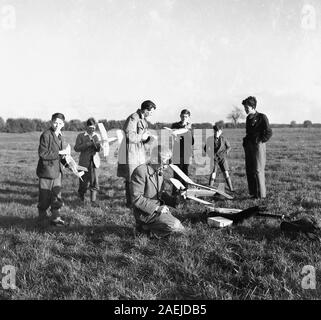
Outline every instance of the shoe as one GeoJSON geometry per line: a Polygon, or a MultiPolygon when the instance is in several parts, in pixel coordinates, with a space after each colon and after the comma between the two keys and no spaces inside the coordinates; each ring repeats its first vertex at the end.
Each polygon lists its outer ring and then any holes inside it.
{"type": "Polygon", "coordinates": [[[85,197],[84,194],[80,193],[78,193],[79,200],[80,199],[83,203],[85,201],[85,197]]]}
{"type": "Polygon", "coordinates": [[[136,234],[141,234],[148,235],[149,237],[150,233],[150,230],[146,228],[143,228],[145,227],[141,224],[136,224],[135,231],[136,234]]]}
{"type": "Polygon", "coordinates": [[[42,218],[38,218],[37,221],[37,226],[40,228],[44,228],[48,227],[50,222],[48,218],[49,217],[40,217],[42,218]]]}
{"type": "Polygon", "coordinates": [[[65,226],[66,224],[64,220],[60,217],[59,217],[55,218],[55,219],[51,221],[51,224],[55,226],[65,226]]]}
{"type": "Polygon", "coordinates": [[[99,203],[98,203],[95,201],[91,201],[90,203],[91,207],[96,207],[94,208],[100,207],[99,203]]]}
{"type": "Polygon", "coordinates": [[[126,208],[132,208],[132,204],[127,202],[126,203],[126,208]]]}

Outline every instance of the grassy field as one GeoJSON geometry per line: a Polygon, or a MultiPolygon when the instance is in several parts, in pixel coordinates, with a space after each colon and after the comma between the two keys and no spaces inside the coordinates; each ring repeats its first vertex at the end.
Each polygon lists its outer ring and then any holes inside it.
{"type": "MultiPolygon", "coordinates": [[[[38,158],[37,151],[40,133],[16,134],[0,133],[0,268],[6,265],[14,265],[17,271],[16,289],[2,290],[0,277],[0,299],[319,299],[321,291],[321,245],[307,240],[304,236],[289,237],[280,232],[280,221],[263,218],[253,218],[227,229],[212,229],[206,223],[207,216],[202,206],[191,202],[173,211],[188,229],[187,235],[182,237],[171,237],[165,240],[153,240],[143,236],[134,237],[134,220],[130,210],[124,207],[125,194],[122,180],[116,177],[116,164],[104,161],[101,170],[100,208],[91,208],[89,203],[81,207],[77,200],[78,179],[68,173],[63,179],[63,198],[65,203],[63,214],[71,224],[65,229],[50,228],[41,232],[36,226],[38,189],[35,171],[38,158]],[[301,271],[306,264],[316,267],[316,290],[306,290],[301,287],[302,276],[301,271]]],[[[229,157],[232,181],[236,190],[235,200],[217,201],[217,206],[244,208],[259,204],[268,206],[268,213],[287,214],[294,218],[309,215],[320,218],[321,198],[321,131],[316,129],[274,129],[274,134],[267,146],[267,161],[266,174],[268,197],[265,201],[248,199],[243,150],[241,144],[244,130],[226,130],[225,134],[229,139],[233,149],[229,157]]],[[[192,178],[201,183],[207,183],[207,175],[199,175],[194,163],[192,170],[192,178]]],[[[66,132],[66,139],[73,147],[76,133],[66,132]]],[[[217,179],[222,182],[223,178],[221,173],[217,179]]]]}

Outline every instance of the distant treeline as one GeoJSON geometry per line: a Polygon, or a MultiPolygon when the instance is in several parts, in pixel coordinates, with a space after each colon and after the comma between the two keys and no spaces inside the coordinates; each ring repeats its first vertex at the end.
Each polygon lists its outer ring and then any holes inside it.
{"type": "MultiPolygon", "coordinates": [[[[16,118],[8,118],[5,122],[1,116],[0,119],[0,132],[16,133],[20,133],[38,131],[43,131],[50,127],[50,121],[45,121],[38,119],[16,118]]],[[[289,124],[271,124],[271,128],[301,128],[306,127],[321,128],[321,123],[317,123],[313,124],[310,120],[305,120],[302,124],[298,124],[293,121],[289,124]]],[[[74,120],[66,121],[65,124],[64,130],[69,131],[83,131],[86,126],[86,121],[82,121],[75,119],[74,120]]],[[[125,120],[111,120],[101,119],[98,121],[104,123],[106,130],[118,129],[122,129],[124,124],[125,120]]],[[[156,130],[164,128],[164,126],[170,127],[171,123],[156,122],[155,124],[149,123],[149,128],[156,130]]],[[[193,123],[193,129],[207,129],[212,128],[213,124],[208,122],[203,123],[193,123]]],[[[233,123],[225,122],[225,128],[245,128],[245,123],[239,123],[235,125],[233,123]]]]}

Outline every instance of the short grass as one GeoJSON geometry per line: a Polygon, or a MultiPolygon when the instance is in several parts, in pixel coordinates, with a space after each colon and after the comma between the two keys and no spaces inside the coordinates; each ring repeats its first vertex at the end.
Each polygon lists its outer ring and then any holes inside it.
{"type": "MultiPolygon", "coordinates": [[[[104,162],[100,172],[101,191],[99,195],[100,208],[91,208],[90,203],[82,207],[77,200],[78,179],[68,173],[63,180],[64,215],[70,221],[70,226],[64,229],[49,228],[41,231],[36,226],[38,189],[35,171],[38,157],[37,152],[40,133],[16,134],[2,134],[0,136],[0,161],[1,165],[0,184],[0,268],[6,265],[14,265],[17,270],[16,289],[0,290],[0,298],[5,299],[319,299],[321,291],[321,262],[320,244],[309,241],[304,236],[288,237],[279,230],[280,221],[263,218],[253,218],[227,229],[212,229],[206,223],[207,214],[202,206],[191,202],[172,211],[188,229],[186,236],[157,240],[150,239],[145,236],[134,236],[134,219],[129,209],[124,207],[125,192],[122,179],[116,177],[116,161],[104,162]],[[301,283],[303,276],[301,272],[304,265],[313,265],[316,269],[316,290],[303,289],[301,283]]],[[[232,178],[236,191],[234,200],[220,200],[216,202],[217,206],[240,208],[247,208],[254,205],[266,205],[270,213],[285,214],[294,217],[309,215],[320,218],[321,196],[320,140],[321,132],[317,129],[274,129],[274,135],[267,147],[266,181],[269,198],[263,202],[248,199],[242,144],[243,130],[226,130],[225,135],[230,139],[233,149],[229,157],[232,178]]],[[[191,169],[193,179],[201,183],[207,183],[208,175],[194,175],[200,172],[195,165],[203,163],[198,157],[191,169]]],[[[70,144],[74,144],[76,133],[66,132],[66,139],[70,144]]],[[[218,180],[224,182],[221,173],[218,180]]]]}

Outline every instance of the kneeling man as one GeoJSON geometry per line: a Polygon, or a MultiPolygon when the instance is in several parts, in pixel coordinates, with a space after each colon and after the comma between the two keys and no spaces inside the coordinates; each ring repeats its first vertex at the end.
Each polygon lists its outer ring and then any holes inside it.
{"type": "Polygon", "coordinates": [[[133,212],[136,220],[136,231],[150,233],[150,235],[159,238],[167,236],[173,233],[181,233],[185,231],[185,229],[179,220],[172,215],[168,206],[175,207],[179,201],[179,196],[177,197],[170,196],[168,193],[164,192],[164,185],[163,172],[168,162],[172,155],[170,151],[162,151],[159,146],[157,152],[158,157],[154,157],[153,158],[154,152],[152,152],[152,156],[150,162],[139,166],[132,172],[131,179],[133,212]],[[156,162],[152,160],[156,158],[156,162]]]}

